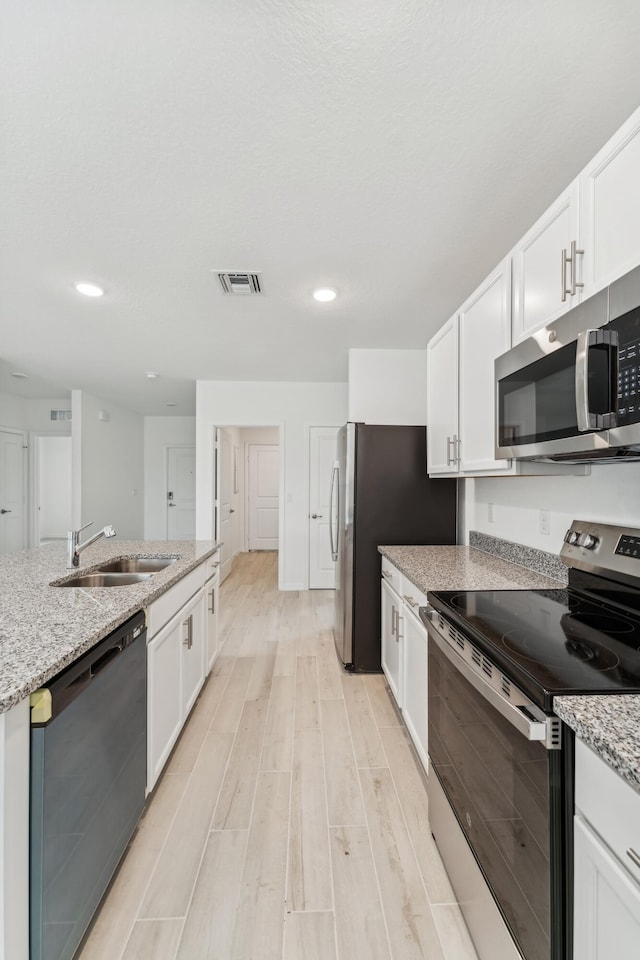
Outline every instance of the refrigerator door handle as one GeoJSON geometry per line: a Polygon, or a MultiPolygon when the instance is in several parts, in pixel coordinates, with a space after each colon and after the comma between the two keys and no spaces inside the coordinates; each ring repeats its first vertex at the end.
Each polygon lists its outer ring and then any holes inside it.
{"type": "Polygon", "coordinates": [[[339,520],[339,512],[340,508],[339,501],[339,484],[337,490],[337,508],[334,514],[333,503],[334,491],[336,487],[336,479],[339,473],[339,468],[338,463],[335,463],[332,469],[330,491],[330,499],[329,508],[330,522],[329,527],[331,555],[334,562],[338,559],[339,520]],[[336,537],[334,543],[334,534],[333,530],[334,520],[334,516],[336,519],[336,537]]]}

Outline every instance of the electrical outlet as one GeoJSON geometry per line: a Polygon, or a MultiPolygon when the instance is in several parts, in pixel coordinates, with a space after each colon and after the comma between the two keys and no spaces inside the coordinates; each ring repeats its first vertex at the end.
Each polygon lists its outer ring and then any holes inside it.
{"type": "Polygon", "coordinates": [[[539,532],[544,535],[550,535],[550,511],[542,508],[539,512],[539,532]]]}
{"type": "Polygon", "coordinates": [[[494,504],[492,503],[488,503],[488,522],[491,523],[495,522],[495,517],[494,504]]]}

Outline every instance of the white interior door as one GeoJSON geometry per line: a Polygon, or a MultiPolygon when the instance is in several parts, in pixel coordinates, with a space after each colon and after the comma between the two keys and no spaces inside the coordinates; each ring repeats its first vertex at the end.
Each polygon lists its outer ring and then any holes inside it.
{"type": "Polygon", "coordinates": [[[167,539],[188,540],[195,538],[195,446],[176,446],[167,448],[167,539]]]}
{"type": "Polygon", "coordinates": [[[72,437],[62,436],[41,436],[37,438],[38,447],[37,466],[37,543],[66,538],[68,532],[72,527],[72,498],[71,493],[72,471],[72,437]]]}
{"type": "Polygon", "coordinates": [[[278,550],[279,514],[279,446],[275,444],[249,444],[248,465],[248,550],[278,550]]]}
{"type": "Polygon", "coordinates": [[[330,523],[329,508],[329,498],[331,475],[336,456],[336,440],[339,427],[310,427],[309,461],[309,588],[314,589],[335,589],[335,563],[331,556],[329,528],[330,523]]]}
{"type": "Polygon", "coordinates": [[[0,430],[0,554],[6,554],[22,549],[24,545],[24,516],[25,482],[24,449],[26,441],[24,433],[5,430],[0,430]]]}

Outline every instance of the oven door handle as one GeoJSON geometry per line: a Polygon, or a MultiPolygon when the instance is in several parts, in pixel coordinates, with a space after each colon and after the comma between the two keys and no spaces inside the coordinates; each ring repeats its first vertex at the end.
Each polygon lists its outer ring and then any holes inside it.
{"type": "Polygon", "coordinates": [[[617,331],[597,329],[584,330],[578,334],[576,341],[575,386],[576,416],[578,432],[585,432],[596,429],[610,428],[616,425],[617,359],[619,339],[617,331]],[[595,413],[590,410],[589,399],[589,369],[590,349],[597,347],[608,347],[610,358],[609,363],[610,395],[609,400],[610,410],[605,413],[595,413]]]}
{"type": "Polygon", "coordinates": [[[430,638],[458,672],[515,728],[530,741],[540,741],[550,748],[552,740],[552,719],[547,717],[540,711],[540,720],[533,714],[534,709],[528,705],[518,705],[507,700],[503,696],[478,674],[452,649],[444,638],[430,625],[428,630],[430,638]]]}

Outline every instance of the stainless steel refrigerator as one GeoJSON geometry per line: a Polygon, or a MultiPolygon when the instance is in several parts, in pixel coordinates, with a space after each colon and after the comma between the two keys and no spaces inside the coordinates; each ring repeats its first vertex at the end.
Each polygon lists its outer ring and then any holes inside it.
{"type": "Polygon", "coordinates": [[[381,670],[380,559],[377,545],[456,544],[457,481],[453,479],[430,479],[427,475],[425,427],[374,425],[347,422],[338,432],[336,461],[331,478],[331,547],[336,566],[334,633],[337,650],[347,670],[374,672],[381,670]]]}

